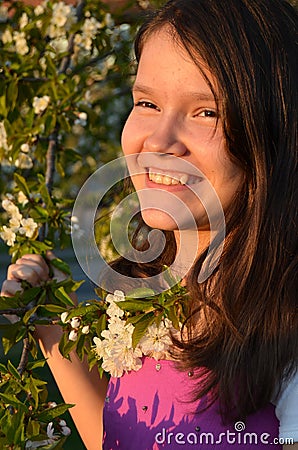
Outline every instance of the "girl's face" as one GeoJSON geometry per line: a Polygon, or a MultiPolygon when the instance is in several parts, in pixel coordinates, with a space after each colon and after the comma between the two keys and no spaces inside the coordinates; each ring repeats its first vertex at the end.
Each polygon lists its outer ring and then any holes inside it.
{"type": "MultiPolygon", "coordinates": [[[[176,230],[180,219],[167,211],[167,203],[176,196],[190,210],[195,220],[196,226],[199,230],[208,230],[209,222],[203,203],[208,203],[208,199],[202,202],[192,190],[206,192],[203,188],[208,181],[215,190],[224,211],[228,208],[242,179],[242,170],[229,159],[225,146],[221,120],[217,112],[217,106],[211,90],[199,69],[194,63],[186,51],[173,40],[167,30],[163,29],[148,38],[144,44],[133,89],[133,97],[134,105],[123,131],[122,138],[122,146],[125,155],[134,155],[136,163],[133,170],[129,165],[131,177],[140,198],[143,219],[150,227],[168,230],[176,230]],[[159,198],[164,197],[164,207],[151,205],[155,194],[159,198]]],[[[216,82],[202,63],[202,68],[215,88],[216,82]]],[[[176,208],[178,216],[180,208],[176,208]]]]}

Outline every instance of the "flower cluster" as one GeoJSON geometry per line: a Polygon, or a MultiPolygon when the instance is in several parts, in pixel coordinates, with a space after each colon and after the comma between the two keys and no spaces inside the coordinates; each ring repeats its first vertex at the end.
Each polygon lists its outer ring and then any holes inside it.
{"type": "MultiPolygon", "coordinates": [[[[61,1],[53,5],[52,15],[49,27],[47,31],[48,36],[53,39],[54,38],[59,38],[65,35],[65,31],[69,31],[76,22],[77,21],[76,12],[75,8],[71,5],[66,4],[61,1]]],[[[37,11],[40,13],[40,10],[37,11]]]]}
{"type": "Polygon", "coordinates": [[[68,336],[69,340],[75,342],[78,338],[79,332],[80,330],[82,334],[88,334],[90,330],[90,326],[88,325],[83,325],[80,317],[74,317],[68,320],[67,318],[68,316],[68,312],[63,312],[61,315],[61,320],[63,324],[65,324],[69,323],[71,328],[71,329],[68,336]]]}
{"type": "MultiPolygon", "coordinates": [[[[61,438],[61,434],[63,436],[67,436],[71,434],[71,431],[64,420],[60,419],[55,430],[53,422],[49,422],[47,426],[47,439],[37,441],[27,440],[25,446],[26,449],[33,449],[43,447],[48,445],[57,443],[57,441],[61,438]]],[[[57,406],[54,401],[53,403],[52,401],[52,407],[57,406]]]]}
{"type": "MultiPolygon", "coordinates": [[[[9,217],[9,226],[4,225],[0,233],[0,237],[5,241],[8,246],[13,246],[16,240],[17,234],[24,236],[31,239],[37,234],[38,230],[38,224],[31,218],[25,218],[21,213],[18,206],[15,203],[15,197],[11,194],[7,194],[5,199],[2,202],[2,207],[7,213],[9,217]]],[[[19,191],[17,198],[17,202],[24,205],[29,201],[22,191],[19,191]]]]}
{"type": "Polygon", "coordinates": [[[50,97],[46,95],[45,95],[41,97],[34,96],[33,103],[34,113],[36,114],[40,114],[45,111],[46,107],[47,108],[50,101],[50,97]]]}
{"type": "Polygon", "coordinates": [[[108,328],[102,331],[99,337],[93,339],[95,346],[94,350],[98,359],[102,361],[101,368],[115,377],[121,377],[124,373],[132,370],[137,371],[142,367],[142,356],[147,355],[157,360],[163,358],[169,350],[171,344],[170,331],[172,328],[172,323],[169,319],[165,318],[157,325],[154,321],[147,329],[145,333],[134,349],[133,344],[133,334],[136,327],[131,323],[127,323],[124,310],[119,307],[119,303],[125,300],[124,292],[116,290],[113,294],[107,294],[106,301],[109,305],[106,311],[108,317],[108,328]]]}

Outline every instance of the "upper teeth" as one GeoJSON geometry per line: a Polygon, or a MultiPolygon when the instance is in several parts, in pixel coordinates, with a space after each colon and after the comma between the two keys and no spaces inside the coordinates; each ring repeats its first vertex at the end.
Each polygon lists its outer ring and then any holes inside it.
{"type": "Polygon", "coordinates": [[[174,185],[182,184],[183,185],[188,184],[192,184],[198,181],[197,177],[192,176],[187,174],[177,175],[153,172],[152,169],[149,169],[149,179],[157,184],[174,185]]]}

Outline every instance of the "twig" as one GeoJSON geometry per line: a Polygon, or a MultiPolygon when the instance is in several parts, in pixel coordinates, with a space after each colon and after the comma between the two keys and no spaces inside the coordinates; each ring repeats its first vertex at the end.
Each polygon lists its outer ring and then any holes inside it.
{"type": "MultiPolygon", "coordinates": [[[[74,40],[75,34],[72,34],[69,39],[67,55],[62,59],[60,66],[59,73],[66,73],[66,71],[70,65],[71,59],[74,49],[74,40]]],[[[76,9],[76,15],[78,20],[80,20],[83,16],[84,9],[85,5],[85,0],[78,0],[77,6],[76,9]]]]}
{"type": "Polygon", "coordinates": [[[48,147],[46,155],[46,164],[45,183],[48,191],[51,196],[53,186],[55,170],[55,159],[56,151],[58,143],[59,126],[57,123],[52,134],[51,135],[50,134],[48,147]]]}
{"type": "Polygon", "coordinates": [[[22,375],[25,369],[28,362],[28,358],[30,350],[29,338],[27,337],[26,336],[23,340],[23,348],[22,353],[19,364],[17,368],[18,373],[21,375],[22,375]]]}
{"type": "Polygon", "coordinates": [[[20,315],[24,314],[27,310],[27,308],[16,308],[12,309],[1,309],[0,311],[0,315],[16,315],[20,314],[20,315]]]}

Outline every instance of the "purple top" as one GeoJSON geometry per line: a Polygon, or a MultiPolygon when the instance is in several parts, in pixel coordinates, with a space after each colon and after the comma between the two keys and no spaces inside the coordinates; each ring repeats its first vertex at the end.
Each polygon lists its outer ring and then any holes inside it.
{"type": "MultiPolygon", "coordinates": [[[[230,426],[223,426],[218,411],[218,403],[216,402],[206,410],[194,415],[194,410],[198,407],[199,401],[195,404],[188,401],[191,388],[193,383],[199,381],[192,378],[190,374],[178,372],[175,368],[173,362],[168,360],[156,361],[151,358],[144,358],[142,367],[138,372],[133,371],[118,378],[111,378],[106,399],[104,411],[104,450],[112,450],[119,449],[123,450],[194,449],[246,450],[268,448],[268,444],[275,444],[274,448],[278,450],[283,449],[281,445],[275,443],[274,439],[278,438],[278,421],[275,415],[274,406],[270,404],[262,410],[248,417],[244,423],[240,421],[230,426]]],[[[199,403],[202,407],[204,399],[199,403]]]]}

